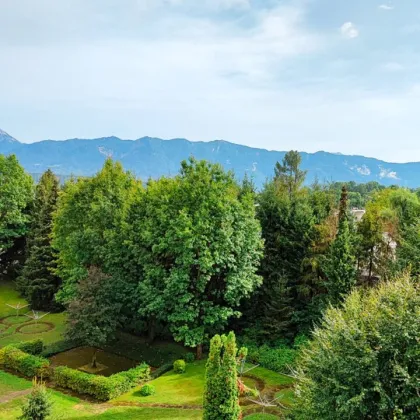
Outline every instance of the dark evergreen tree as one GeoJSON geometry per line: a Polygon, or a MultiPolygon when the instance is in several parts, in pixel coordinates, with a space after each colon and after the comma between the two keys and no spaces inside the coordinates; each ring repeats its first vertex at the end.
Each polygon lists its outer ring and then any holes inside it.
{"type": "Polygon", "coordinates": [[[33,309],[42,310],[52,310],[58,307],[54,300],[54,296],[60,285],[60,279],[54,274],[55,264],[55,260],[51,243],[52,221],[53,213],[56,209],[59,190],[59,182],[57,178],[51,170],[47,170],[40,179],[39,183],[36,187],[34,204],[32,209],[31,226],[27,241],[26,252],[26,260],[21,275],[17,281],[18,288],[28,301],[33,309]]]}
{"type": "Polygon", "coordinates": [[[94,351],[92,357],[92,368],[96,369],[96,358],[97,348],[107,343],[113,336],[119,324],[119,315],[122,305],[119,303],[113,288],[114,285],[110,276],[104,274],[99,268],[93,266],[88,269],[88,275],[78,283],[75,297],[68,307],[68,314],[66,336],[69,339],[84,345],[93,347],[94,351]]]}
{"type": "Polygon", "coordinates": [[[351,290],[356,284],[357,278],[356,260],[350,226],[349,227],[348,202],[347,188],[343,186],[339,209],[339,224],[337,236],[331,246],[325,262],[324,271],[327,279],[325,283],[327,291],[327,301],[333,304],[339,303],[351,290]]]}

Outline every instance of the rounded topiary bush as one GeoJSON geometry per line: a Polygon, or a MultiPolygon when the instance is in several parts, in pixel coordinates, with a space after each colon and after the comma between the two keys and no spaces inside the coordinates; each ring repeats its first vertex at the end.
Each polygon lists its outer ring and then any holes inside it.
{"type": "Polygon", "coordinates": [[[175,373],[181,374],[185,372],[186,368],[186,365],[185,361],[180,359],[181,360],[176,360],[173,365],[173,369],[175,373]]]}
{"type": "Polygon", "coordinates": [[[145,384],[140,390],[140,394],[143,396],[149,396],[154,395],[156,391],[154,386],[150,384],[145,384]]]}
{"type": "Polygon", "coordinates": [[[296,419],[321,419],[325,420],[348,419],[419,419],[420,398],[418,390],[420,372],[420,285],[406,277],[379,285],[368,291],[353,291],[340,308],[332,308],[328,309],[320,327],[315,329],[312,342],[303,348],[297,371],[298,378],[295,409],[296,419]]]}
{"type": "Polygon", "coordinates": [[[189,352],[184,355],[184,359],[186,363],[191,363],[195,361],[195,355],[193,353],[189,352]]]}

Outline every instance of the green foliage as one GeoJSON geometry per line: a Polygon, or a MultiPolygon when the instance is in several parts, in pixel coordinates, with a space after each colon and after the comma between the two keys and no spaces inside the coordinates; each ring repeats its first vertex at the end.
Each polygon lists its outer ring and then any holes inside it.
{"type": "Polygon", "coordinates": [[[148,319],[150,330],[157,321],[167,324],[175,339],[190,347],[201,346],[213,332],[222,329],[231,317],[240,315],[238,309],[241,299],[248,297],[262,281],[256,272],[262,248],[259,224],[255,217],[254,198],[249,194],[240,195],[240,190],[232,174],[224,172],[221,166],[191,160],[182,163],[181,174],[175,178],[149,182],[146,190],[131,207],[127,221],[123,248],[129,252],[124,264],[127,277],[138,279],[137,305],[140,315],[148,319]]]}
{"type": "Polygon", "coordinates": [[[174,372],[180,374],[185,373],[186,368],[186,364],[184,360],[180,359],[181,360],[176,360],[173,364],[173,368],[174,372]]]}
{"type": "Polygon", "coordinates": [[[187,352],[186,354],[185,352],[184,359],[186,363],[191,363],[195,361],[195,355],[193,353],[189,352],[187,352]]]}
{"type": "Polygon", "coordinates": [[[52,219],[56,206],[59,190],[59,181],[52,171],[48,170],[42,176],[35,190],[35,197],[34,204],[31,210],[31,224],[28,236],[26,250],[26,260],[21,275],[18,279],[17,283],[18,289],[30,304],[33,309],[41,310],[47,310],[56,309],[57,305],[54,301],[54,296],[58,289],[60,284],[59,278],[53,274],[56,267],[55,259],[51,245],[52,219]]]}
{"type": "Polygon", "coordinates": [[[14,241],[26,234],[29,220],[28,207],[33,198],[33,182],[31,177],[27,174],[19,163],[15,155],[5,156],[0,154],[0,253],[13,246],[14,241]]]}
{"type": "Polygon", "coordinates": [[[45,420],[51,415],[52,411],[52,402],[49,394],[46,389],[45,384],[34,379],[33,384],[32,390],[22,408],[22,414],[19,418],[19,420],[45,420]]]}
{"type": "Polygon", "coordinates": [[[96,267],[90,267],[87,277],[82,279],[77,286],[77,291],[76,298],[69,304],[66,336],[70,341],[74,341],[88,346],[99,347],[103,345],[112,337],[116,330],[118,323],[118,315],[121,304],[115,301],[113,294],[113,287],[112,278],[104,274],[96,267]]]}
{"type": "Polygon", "coordinates": [[[357,280],[357,272],[355,255],[353,247],[353,240],[349,226],[349,222],[346,215],[340,221],[337,237],[332,244],[325,261],[324,267],[324,271],[326,278],[325,284],[327,291],[327,300],[332,304],[337,304],[349,293],[356,284],[357,280]]]}
{"type": "Polygon", "coordinates": [[[156,392],[155,388],[153,385],[149,384],[146,384],[142,386],[140,390],[140,395],[145,397],[148,396],[154,395],[156,392]]]}
{"type": "Polygon", "coordinates": [[[344,420],[371,419],[415,419],[419,417],[420,398],[418,392],[420,372],[420,346],[418,338],[420,334],[420,287],[406,276],[397,280],[385,283],[364,293],[355,289],[345,301],[342,309],[330,308],[327,312],[321,326],[314,331],[313,339],[309,346],[303,349],[298,371],[298,397],[296,413],[297,418],[332,420],[339,418],[344,420]]]}
{"type": "MultiPolygon", "coordinates": [[[[75,297],[78,283],[87,276],[87,267],[94,265],[99,267],[105,272],[112,274],[111,266],[117,256],[113,246],[114,240],[120,230],[128,208],[132,199],[142,186],[131,174],[124,172],[120,163],[115,163],[108,159],[100,172],[91,178],[83,178],[67,182],[59,198],[58,207],[53,219],[53,247],[58,251],[58,264],[56,273],[63,281],[63,286],[56,298],[62,303],[67,304],[75,297]]],[[[119,288],[115,287],[115,298],[123,298],[124,293],[119,288]]]]}
{"type": "Polygon", "coordinates": [[[141,383],[150,379],[150,370],[149,366],[143,364],[130,370],[109,376],[110,377],[98,376],[82,372],[66,367],[56,367],[53,372],[53,379],[57,385],[77,392],[85,395],[89,395],[100,401],[107,401],[116,397],[128,391],[141,383]]]}
{"type": "Polygon", "coordinates": [[[173,363],[165,363],[151,373],[151,377],[154,379],[156,379],[168,372],[172,370],[173,370],[173,363]]]}
{"type": "Polygon", "coordinates": [[[324,293],[323,282],[322,259],[333,235],[331,231],[336,229],[330,218],[334,208],[333,197],[330,191],[317,185],[310,189],[302,187],[305,172],[299,169],[300,159],[292,152],[290,156],[286,155],[283,165],[276,166],[274,179],[266,184],[258,199],[258,217],[261,223],[265,249],[260,272],[264,279],[263,285],[254,298],[247,311],[247,321],[255,326],[255,331],[259,333],[257,339],[262,342],[273,342],[280,338],[292,339],[297,332],[309,330],[320,314],[319,296],[324,293]]]}
{"type": "Polygon", "coordinates": [[[239,404],[239,393],[237,371],[237,351],[235,335],[232,331],[227,337],[217,335],[213,337],[210,343],[210,352],[206,367],[206,378],[203,409],[204,410],[203,419],[208,420],[236,420],[241,418],[241,412],[239,404]]]}
{"type": "Polygon", "coordinates": [[[61,341],[56,341],[52,343],[45,346],[41,354],[44,357],[48,358],[56,354],[67,351],[79,346],[76,342],[68,340],[59,340],[61,341]]]}
{"type": "Polygon", "coordinates": [[[32,378],[35,377],[43,377],[45,378],[49,376],[49,360],[42,357],[31,355],[11,345],[1,348],[0,351],[0,364],[5,368],[19,373],[26,377],[32,378]]]}
{"type": "Polygon", "coordinates": [[[248,351],[247,361],[261,366],[279,373],[290,373],[290,371],[295,365],[297,354],[296,350],[284,345],[275,347],[272,347],[265,345],[259,347],[247,343],[248,351]]]}
{"type": "Polygon", "coordinates": [[[28,353],[32,355],[41,355],[44,349],[44,344],[42,339],[35,339],[33,340],[27,341],[15,344],[13,346],[26,353],[28,353]]]}

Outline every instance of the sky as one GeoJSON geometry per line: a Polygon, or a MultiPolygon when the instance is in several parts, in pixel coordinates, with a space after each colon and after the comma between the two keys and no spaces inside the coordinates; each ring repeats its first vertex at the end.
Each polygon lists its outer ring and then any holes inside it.
{"type": "Polygon", "coordinates": [[[19,140],[29,142],[47,139],[91,138],[115,135],[124,139],[134,139],[145,136],[209,141],[217,139],[273,150],[327,151],[370,156],[394,162],[420,161],[420,0],[213,0],[0,0],[0,127],[19,140]]]}

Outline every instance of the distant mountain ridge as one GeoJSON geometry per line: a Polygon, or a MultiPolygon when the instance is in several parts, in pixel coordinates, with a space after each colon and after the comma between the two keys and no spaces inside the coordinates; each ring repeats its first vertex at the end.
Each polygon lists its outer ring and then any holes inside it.
{"type": "MultiPolygon", "coordinates": [[[[131,171],[144,180],[150,177],[155,178],[163,175],[172,176],[178,173],[181,161],[191,156],[222,164],[225,168],[233,170],[239,179],[246,173],[252,175],[257,186],[261,187],[267,178],[272,176],[275,163],[284,157],[286,151],[271,151],[236,144],[221,140],[206,142],[192,142],[185,139],[164,140],[157,138],[144,137],[136,140],[123,140],[117,137],[109,137],[93,139],[72,139],[61,141],[47,140],[28,144],[19,142],[4,131],[0,130],[0,154],[15,154],[28,172],[38,174],[50,168],[59,175],[92,175],[100,169],[106,157],[110,156],[122,162],[124,168],[131,171]]],[[[302,152],[302,167],[308,171],[307,184],[317,179],[321,181],[354,181],[358,183],[376,181],[386,185],[396,184],[412,188],[420,186],[420,162],[408,163],[389,163],[372,158],[329,153],[323,151],[315,153],[302,152]]]]}

